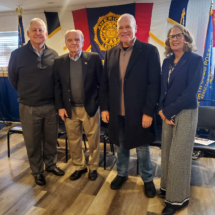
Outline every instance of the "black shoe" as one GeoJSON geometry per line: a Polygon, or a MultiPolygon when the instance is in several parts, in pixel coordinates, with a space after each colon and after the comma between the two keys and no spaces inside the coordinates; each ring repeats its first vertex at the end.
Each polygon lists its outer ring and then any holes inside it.
{"type": "Polygon", "coordinates": [[[62,176],[66,173],[58,167],[54,167],[56,168],[49,170],[50,169],[46,169],[47,172],[51,172],[56,175],[58,176],[62,176]]]}
{"type": "Polygon", "coordinates": [[[44,174],[36,174],[38,175],[34,175],[35,181],[35,182],[37,185],[42,186],[46,185],[46,181],[44,176],[42,175],[44,174]]]}
{"type": "Polygon", "coordinates": [[[160,193],[158,195],[160,198],[164,198],[165,200],[166,191],[164,191],[160,189],[160,193]]]}
{"type": "Polygon", "coordinates": [[[120,189],[125,182],[128,178],[128,176],[122,177],[117,175],[111,183],[111,189],[116,190],[120,189]]]}
{"type": "Polygon", "coordinates": [[[167,206],[163,209],[162,214],[163,215],[175,215],[173,214],[177,211],[176,210],[167,206]]]}
{"type": "Polygon", "coordinates": [[[87,172],[87,168],[86,168],[82,170],[77,170],[70,176],[70,180],[76,180],[80,178],[82,174],[86,173],[87,172]]]}
{"type": "Polygon", "coordinates": [[[153,181],[149,182],[145,182],[144,184],[145,190],[145,195],[149,198],[154,198],[156,195],[156,191],[153,181]]]}
{"type": "Polygon", "coordinates": [[[88,176],[89,180],[93,181],[97,179],[98,173],[97,175],[97,170],[93,170],[91,171],[90,169],[89,174],[88,176]]]}

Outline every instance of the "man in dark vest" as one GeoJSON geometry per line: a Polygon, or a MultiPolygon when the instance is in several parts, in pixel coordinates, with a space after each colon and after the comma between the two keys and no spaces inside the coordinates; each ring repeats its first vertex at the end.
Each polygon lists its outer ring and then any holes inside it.
{"type": "Polygon", "coordinates": [[[82,174],[87,173],[87,168],[84,154],[82,150],[82,137],[83,127],[88,140],[90,154],[88,163],[89,167],[89,172],[88,176],[90,180],[96,180],[97,176],[97,170],[99,163],[100,129],[100,119],[98,110],[99,100],[98,101],[100,81],[102,70],[102,61],[97,53],[81,51],[84,43],[84,38],[83,33],[79,30],[68,30],[65,35],[65,41],[66,45],[70,52],[57,58],[54,63],[55,85],[55,103],[60,116],[65,123],[68,139],[72,162],[75,168],[75,172],[70,177],[71,180],[76,180],[80,178],[82,174]]]}
{"type": "Polygon", "coordinates": [[[58,167],[56,167],[57,153],[57,115],[54,103],[54,82],[53,67],[54,59],[58,56],[57,52],[49,48],[44,44],[47,37],[47,32],[45,23],[40,18],[36,18],[31,20],[27,34],[30,39],[28,43],[12,52],[8,68],[9,79],[13,87],[17,90],[19,98],[19,102],[20,118],[29,161],[33,176],[34,176],[36,184],[41,186],[47,184],[44,175],[43,177],[44,165],[45,162],[46,171],[52,172],[56,175],[61,176],[65,173],[58,167]]]}
{"type": "Polygon", "coordinates": [[[150,198],[154,197],[156,193],[155,187],[153,182],[152,165],[150,157],[149,143],[154,141],[153,128],[153,118],[159,97],[160,73],[160,68],[159,55],[156,47],[138,40],[135,36],[137,29],[136,22],[133,16],[129,14],[123,14],[118,20],[117,25],[118,33],[120,41],[118,45],[108,50],[106,53],[104,68],[101,81],[100,94],[100,104],[102,121],[109,123],[109,133],[110,141],[117,145],[117,153],[118,157],[117,164],[117,175],[111,184],[111,189],[115,190],[120,188],[128,178],[128,169],[130,149],[136,148],[139,165],[140,176],[144,182],[145,191],[145,195],[150,198]]]}

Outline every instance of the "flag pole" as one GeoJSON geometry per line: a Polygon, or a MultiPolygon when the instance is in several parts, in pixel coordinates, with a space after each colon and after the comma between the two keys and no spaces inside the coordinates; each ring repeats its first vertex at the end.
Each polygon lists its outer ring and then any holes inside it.
{"type": "Polygon", "coordinates": [[[23,9],[22,7],[18,6],[18,8],[16,8],[16,12],[18,15],[18,26],[19,38],[19,42],[18,40],[19,47],[24,45],[25,41],[23,29],[22,19],[23,9]]]}
{"type": "Polygon", "coordinates": [[[19,6],[18,7],[17,9],[16,7],[16,13],[20,16],[22,16],[23,10],[23,8],[19,6]]]}

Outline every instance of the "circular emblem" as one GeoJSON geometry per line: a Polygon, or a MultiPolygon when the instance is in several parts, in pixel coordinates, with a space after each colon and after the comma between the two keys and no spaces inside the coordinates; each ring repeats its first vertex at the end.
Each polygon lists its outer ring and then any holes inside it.
{"type": "Polygon", "coordinates": [[[94,40],[98,45],[100,49],[100,50],[105,51],[109,49],[114,46],[115,46],[119,43],[119,39],[117,29],[117,22],[118,18],[122,15],[118,15],[111,12],[110,11],[107,15],[100,17],[99,18],[97,23],[94,27],[94,40]]]}

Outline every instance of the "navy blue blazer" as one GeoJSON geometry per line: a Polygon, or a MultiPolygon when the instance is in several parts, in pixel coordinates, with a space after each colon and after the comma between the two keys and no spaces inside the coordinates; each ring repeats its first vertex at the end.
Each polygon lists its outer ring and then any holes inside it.
{"type": "Polygon", "coordinates": [[[168,82],[168,76],[171,63],[173,63],[175,56],[173,55],[169,57],[164,60],[162,68],[161,83],[161,91],[158,111],[162,110],[165,117],[170,120],[176,116],[180,112],[184,109],[193,109],[198,107],[198,103],[197,94],[200,83],[202,78],[203,70],[203,61],[202,57],[192,52],[185,52],[175,67],[170,76],[169,83],[168,82]]]}

